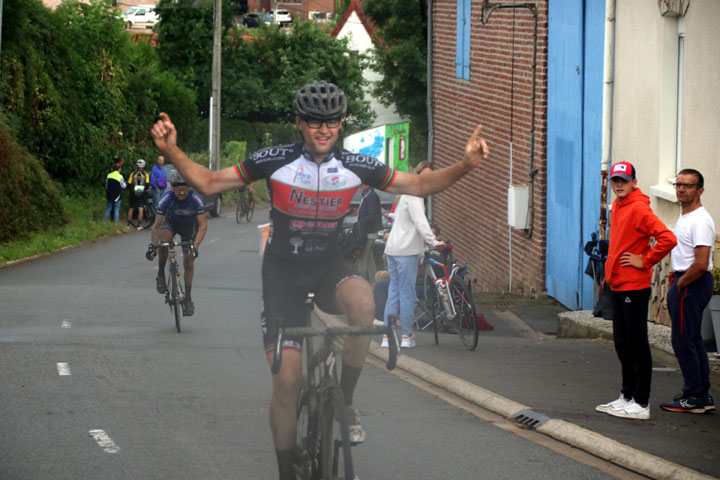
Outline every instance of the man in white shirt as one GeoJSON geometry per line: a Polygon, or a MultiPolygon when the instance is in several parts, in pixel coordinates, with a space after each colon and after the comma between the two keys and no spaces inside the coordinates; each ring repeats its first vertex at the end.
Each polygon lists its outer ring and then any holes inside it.
{"type": "Polygon", "coordinates": [[[701,203],[700,198],[704,190],[704,179],[701,173],[693,169],[685,169],[678,173],[675,185],[677,198],[683,209],[674,228],[678,243],[671,253],[671,260],[673,272],[667,298],[668,307],[671,319],[671,333],[672,345],[684,378],[683,391],[670,402],[661,404],[663,410],[674,412],[705,413],[715,409],[713,398],[709,394],[710,385],[708,360],[701,334],[701,326],[703,311],[709,302],[713,292],[712,263],[712,250],[715,238],[715,225],[710,215],[701,203]]]}

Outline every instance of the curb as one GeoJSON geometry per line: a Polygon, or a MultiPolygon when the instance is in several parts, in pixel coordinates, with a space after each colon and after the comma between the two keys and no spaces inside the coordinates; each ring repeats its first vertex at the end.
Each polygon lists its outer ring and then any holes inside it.
{"type": "MultiPolygon", "coordinates": [[[[660,480],[701,479],[710,480],[716,478],[634,448],[561,419],[550,418],[534,429],[538,432],[562,442],[581,449],[591,454],[635,472],[660,480]]],[[[403,354],[398,357],[397,367],[420,378],[436,387],[444,389],[482,408],[502,416],[511,421],[531,408],[497,394],[460,378],[447,373],[431,365],[403,354]]],[[[314,313],[325,325],[345,325],[336,315],[329,315],[315,308],[314,313]]],[[[388,357],[387,350],[379,348],[379,344],[372,340],[369,354],[386,362],[388,357]]]]}

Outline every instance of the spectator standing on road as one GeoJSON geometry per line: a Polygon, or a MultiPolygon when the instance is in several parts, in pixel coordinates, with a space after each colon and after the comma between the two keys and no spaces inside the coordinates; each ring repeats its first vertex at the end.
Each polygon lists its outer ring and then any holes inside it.
{"type": "Polygon", "coordinates": [[[667,295],[668,308],[671,319],[671,335],[672,345],[684,378],[682,393],[676,396],[672,402],[660,404],[664,411],[702,413],[715,410],[713,398],[709,394],[710,383],[708,359],[701,333],[702,313],[712,297],[714,285],[712,274],[712,250],[715,238],[715,225],[708,211],[701,205],[701,196],[704,191],[704,179],[701,173],[693,169],[684,169],[678,173],[675,185],[676,195],[682,209],[674,229],[678,243],[671,253],[672,272],[671,282],[667,295]]]}
{"type": "Polygon", "coordinates": [[[647,326],[651,279],[654,265],[670,252],[676,243],[675,235],[656,217],[649,205],[649,198],[638,189],[635,168],[628,162],[618,162],[612,166],[610,174],[611,187],[616,196],[612,208],[608,257],[605,265],[606,283],[611,288],[614,345],[622,368],[622,392],[617,400],[596,406],[596,410],[621,418],[650,419],[649,400],[652,370],[652,360],[648,338],[647,326]],[[655,238],[656,245],[651,247],[650,238],[655,238]]]}
{"type": "Polygon", "coordinates": [[[121,204],[122,190],[126,188],[126,184],[124,178],[119,172],[122,167],[123,162],[120,158],[115,161],[110,172],[106,177],[106,211],[104,215],[104,222],[106,223],[112,211],[113,217],[115,223],[119,223],[119,212],[121,204]]]}
{"type": "MultiPolygon", "coordinates": [[[[384,320],[387,325],[388,315],[399,314],[402,326],[402,338],[401,347],[411,348],[415,346],[412,330],[414,319],[414,307],[416,296],[415,287],[419,260],[419,256],[423,254],[426,244],[433,247],[439,243],[432,231],[425,214],[425,209],[422,197],[403,195],[398,203],[392,229],[386,243],[385,252],[390,278],[387,301],[384,313],[384,320]]],[[[433,171],[428,162],[424,161],[418,164],[415,169],[415,174],[422,174],[433,171]]]]}
{"type": "Polygon", "coordinates": [[[150,179],[149,183],[152,191],[154,205],[157,206],[159,202],[160,197],[166,188],[167,186],[167,177],[164,165],[164,156],[159,155],[156,163],[152,169],[150,175],[150,179]]]}
{"type": "Polygon", "coordinates": [[[135,227],[132,223],[134,209],[138,208],[138,223],[137,228],[141,230],[145,203],[145,196],[149,186],[150,177],[145,170],[145,162],[142,158],[137,161],[137,170],[131,173],[128,181],[130,205],[127,220],[128,226],[135,227]]]}
{"type": "Polygon", "coordinates": [[[353,233],[365,239],[362,252],[357,260],[357,270],[364,278],[371,282],[374,280],[377,269],[374,257],[374,245],[378,235],[378,231],[382,229],[382,216],[380,199],[378,195],[371,186],[365,184],[361,185],[362,196],[358,210],[358,214],[357,221],[353,227],[353,233]],[[354,231],[358,228],[358,232],[354,231]]]}

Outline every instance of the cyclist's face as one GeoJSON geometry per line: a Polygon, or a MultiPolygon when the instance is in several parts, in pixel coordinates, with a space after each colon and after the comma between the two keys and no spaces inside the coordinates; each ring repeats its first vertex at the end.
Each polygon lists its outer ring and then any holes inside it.
{"type": "Polygon", "coordinates": [[[172,186],[173,193],[174,193],[176,197],[180,200],[184,200],[189,194],[190,187],[186,185],[180,185],[176,186],[172,186]]]}
{"type": "Polygon", "coordinates": [[[328,127],[327,122],[323,122],[318,128],[313,128],[305,121],[296,116],[296,123],[303,137],[305,146],[316,161],[321,161],[325,159],[338,139],[342,119],[338,122],[336,126],[332,128],[328,127]]]}

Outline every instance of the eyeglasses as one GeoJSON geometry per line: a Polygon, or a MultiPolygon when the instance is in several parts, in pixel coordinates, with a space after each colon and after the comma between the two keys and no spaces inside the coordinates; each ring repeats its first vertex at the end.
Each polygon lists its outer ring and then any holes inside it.
{"type": "Polygon", "coordinates": [[[673,186],[677,189],[683,188],[690,189],[690,188],[697,187],[697,184],[685,183],[673,183],[673,186]]]}
{"type": "Polygon", "coordinates": [[[325,121],[315,120],[306,120],[308,127],[312,129],[320,129],[324,123],[329,128],[335,128],[339,127],[341,123],[341,119],[333,119],[325,121]]]}
{"type": "Polygon", "coordinates": [[[174,192],[179,193],[183,193],[189,191],[190,187],[186,184],[175,184],[177,185],[172,185],[172,188],[174,192]]]}

